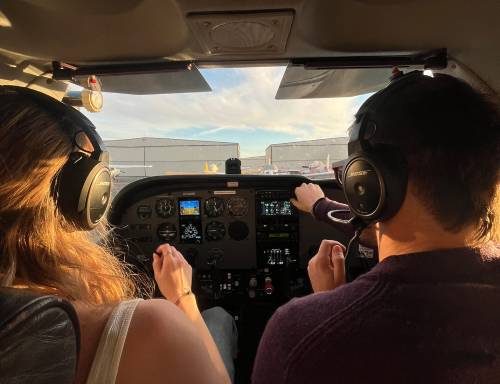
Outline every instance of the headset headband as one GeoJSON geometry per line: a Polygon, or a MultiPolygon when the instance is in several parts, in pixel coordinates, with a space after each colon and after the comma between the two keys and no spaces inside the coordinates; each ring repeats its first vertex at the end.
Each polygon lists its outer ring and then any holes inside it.
{"type": "Polygon", "coordinates": [[[90,153],[90,157],[96,160],[105,162],[109,162],[109,155],[102,140],[96,131],[96,128],[88,118],[76,109],[57,100],[52,97],[37,91],[28,88],[15,86],[4,85],[0,87],[0,96],[4,95],[15,94],[25,96],[43,108],[45,112],[52,114],[66,134],[74,144],[78,146],[75,142],[76,136],[79,132],[83,132],[87,136],[91,143],[94,150],[90,153]]]}
{"type": "Polygon", "coordinates": [[[432,78],[424,75],[422,71],[413,71],[407,74],[401,75],[393,80],[387,87],[379,91],[366,100],[355,115],[355,121],[349,129],[348,153],[350,157],[353,153],[370,151],[374,146],[381,145],[386,146],[399,147],[400,143],[400,139],[398,134],[403,132],[402,128],[399,133],[389,128],[387,122],[381,120],[386,116],[380,116],[379,111],[386,101],[392,98],[394,94],[405,88],[410,84],[426,80],[432,81],[432,78]]]}

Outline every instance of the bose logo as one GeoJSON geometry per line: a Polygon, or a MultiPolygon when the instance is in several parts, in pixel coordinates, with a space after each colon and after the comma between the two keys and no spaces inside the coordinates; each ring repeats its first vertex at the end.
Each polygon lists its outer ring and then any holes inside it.
{"type": "Polygon", "coordinates": [[[364,176],[368,174],[372,170],[360,170],[362,171],[357,171],[349,173],[347,176],[347,177],[364,176]]]}

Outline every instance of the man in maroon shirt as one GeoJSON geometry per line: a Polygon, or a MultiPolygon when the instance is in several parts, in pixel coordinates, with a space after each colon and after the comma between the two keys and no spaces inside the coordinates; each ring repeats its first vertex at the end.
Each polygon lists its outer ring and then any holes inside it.
{"type": "MultiPolygon", "coordinates": [[[[397,91],[379,92],[366,101],[356,116],[357,122],[368,108],[378,127],[391,134],[391,144],[401,151],[407,171],[407,181],[400,204],[389,214],[364,222],[375,227],[380,261],[377,266],[351,283],[345,285],[344,247],[335,241],[325,240],[309,264],[308,271],[315,294],[291,301],[277,310],[267,325],[258,350],[252,380],[253,384],[309,383],[500,383],[500,250],[498,246],[500,137],[500,118],[497,106],[459,80],[446,75],[424,76],[413,75],[413,80],[400,83],[397,91]]],[[[321,219],[337,204],[324,198],[319,187],[309,184],[297,188],[295,205],[321,219]]]]}

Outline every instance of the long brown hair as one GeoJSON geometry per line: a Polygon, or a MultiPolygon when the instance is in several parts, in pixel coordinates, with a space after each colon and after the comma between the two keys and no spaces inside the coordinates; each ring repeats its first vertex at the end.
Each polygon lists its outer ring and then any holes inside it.
{"type": "Polygon", "coordinates": [[[89,233],[75,230],[60,214],[51,192],[52,182],[65,163],[73,147],[70,139],[64,135],[56,120],[40,107],[21,95],[11,95],[0,99],[0,286],[21,286],[62,296],[71,300],[76,300],[91,304],[109,303],[132,297],[136,294],[136,285],[128,276],[129,270],[102,245],[97,244],[91,240],[89,233]]]}

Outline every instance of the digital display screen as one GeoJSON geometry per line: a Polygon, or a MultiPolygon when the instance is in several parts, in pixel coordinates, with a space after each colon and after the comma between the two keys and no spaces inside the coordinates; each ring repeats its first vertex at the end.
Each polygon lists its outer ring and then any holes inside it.
{"type": "Polygon", "coordinates": [[[179,203],[179,208],[180,216],[200,216],[200,201],[198,200],[180,200],[179,203]]]}
{"type": "Polygon", "coordinates": [[[263,216],[290,216],[293,214],[292,210],[292,206],[289,200],[270,200],[266,201],[260,201],[261,207],[260,214],[263,216]]]}
{"type": "Polygon", "coordinates": [[[202,240],[202,228],[200,222],[195,221],[193,222],[180,223],[180,239],[181,243],[200,244],[202,240]]]}
{"type": "Polygon", "coordinates": [[[291,257],[291,250],[288,248],[272,248],[268,249],[264,249],[263,253],[267,266],[285,265],[287,263],[287,259],[291,257]]]}
{"type": "Polygon", "coordinates": [[[270,238],[279,238],[281,239],[286,238],[290,238],[290,233],[269,233],[268,236],[270,238]]]}

